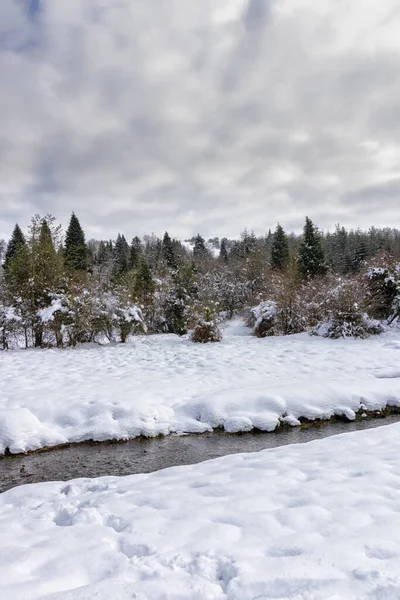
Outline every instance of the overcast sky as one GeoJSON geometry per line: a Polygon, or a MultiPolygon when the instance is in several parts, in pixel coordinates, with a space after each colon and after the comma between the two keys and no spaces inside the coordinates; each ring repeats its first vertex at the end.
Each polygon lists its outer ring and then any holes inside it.
{"type": "Polygon", "coordinates": [[[25,228],[33,214],[51,212],[65,225],[74,209],[89,237],[115,237],[119,230],[128,236],[168,232],[183,239],[199,231],[205,236],[237,236],[245,226],[261,235],[279,221],[288,230],[301,230],[306,213],[323,229],[332,229],[337,221],[347,226],[400,226],[400,6],[398,0],[0,0],[0,237],[8,238],[16,220],[25,228]]]}

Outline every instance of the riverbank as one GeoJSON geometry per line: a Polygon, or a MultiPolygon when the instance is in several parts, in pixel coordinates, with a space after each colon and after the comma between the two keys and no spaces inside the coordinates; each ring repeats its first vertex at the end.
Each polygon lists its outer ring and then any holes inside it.
{"type": "Polygon", "coordinates": [[[400,415],[386,415],[382,413],[380,417],[349,422],[337,419],[330,422],[312,422],[296,428],[282,428],[273,433],[252,432],[240,434],[229,434],[219,431],[197,435],[171,436],[156,438],[136,438],[132,440],[118,443],[108,442],[70,444],[50,451],[44,449],[24,455],[11,455],[0,460],[0,493],[18,485],[58,480],[68,480],[82,477],[123,476],[151,472],[174,466],[193,464],[231,454],[256,452],[286,445],[303,443],[344,433],[371,429],[395,423],[400,421],[400,415]]]}
{"type": "Polygon", "coordinates": [[[364,340],[333,340],[311,337],[305,334],[259,340],[249,335],[249,330],[235,322],[225,327],[223,343],[217,344],[195,344],[173,335],[139,337],[131,344],[108,347],[25,351],[4,353],[0,362],[0,454],[15,454],[90,440],[97,442],[188,433],[205,433],[220,429],[230,433],[254,431],[273,431],[278,428],[339,418],[354,420],[400,407],[400,330],[392,330],[385,334],[364,340]]]}

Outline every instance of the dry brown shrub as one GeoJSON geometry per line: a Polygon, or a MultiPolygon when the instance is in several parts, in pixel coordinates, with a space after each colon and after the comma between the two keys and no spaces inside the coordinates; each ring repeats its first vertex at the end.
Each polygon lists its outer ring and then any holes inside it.
{"type": "Polygon", "coordinates": [[[199,343],[207,343],[220,342],[222,339],[222,334],[218,326],[211,322],[204,322],[195,326],[191,334],[190,338],[192,342],[199,343]]]}

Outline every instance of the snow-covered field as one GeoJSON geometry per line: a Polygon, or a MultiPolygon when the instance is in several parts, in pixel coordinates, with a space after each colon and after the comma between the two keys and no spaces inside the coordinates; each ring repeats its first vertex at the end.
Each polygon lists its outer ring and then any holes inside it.
{"type": "Polygon", "coordinates": [[[367,431],[340,435],[318,441],[250,454],[233,455],[192,466],[176,467],[148,475],[38,484],[16,488],[0,495],[0,598],[7,600],[268,600],[400,600],[400,424],[367,431]]]}
{"type": "Polygon", "coordinates": [[[6,448],[15,453],[47,446],[90,439],[103,440],[112,438],[125,439],[141,435],[152,436],[174,432],[203,432],[222,426],[227,432],[247,431],[255,428],[272,431],[282,420],[296,425],[298,417],[329,418],[334,414],[343,414],[352,420],[359,409],[377,410],[388,405],[400,406],[400,329],[365,340],[331,340],[302,335],[261,339],[254,338],[239,322],[233,322],[226,328],[224,341],[219,344],[195,344],[173,335],[141,337],[126,345],[60,350],[38,350],[3,352],[0,356],[0,453],[4,453],[6,448]]]}

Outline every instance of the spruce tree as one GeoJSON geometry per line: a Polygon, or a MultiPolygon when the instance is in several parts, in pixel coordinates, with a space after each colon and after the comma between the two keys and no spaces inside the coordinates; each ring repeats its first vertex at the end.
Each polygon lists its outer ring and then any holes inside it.
{"type": "Polygon", "coordinates": [[[4,264],[3,263],[3,258],[5,258],[5,254],[7,247],[7,245],[4,239],[0,239],[0,265],[4,264]]]}
{"type": "Polygon", "coordinates": [[[136,274],[134,290],[138,299],[145,304],[148,303],[151,298],[155,288],[154,282],[152,277],[151,270],[148,263],[143,256],[140,260],[138,268],[136,274]]]}
{"type": "Polygon", "coordinates": [[[316,227],[310,219],[306,217],[302,241],[301,241],[299,249],[299,266],[301,274],[305,278],[312,278],[316,276],[326,274],[327,268],[325,257],[322,245],[321,237],[316,227]]]}
{"type": "Polygon", "coordinates": [[[351,258],[351,269],[354,273],[358,272],[361,266],[365,260],[367,256],[368,252],[366,242],[363,233],[358,228],[354,234],[353,246],[353,250],[351,258]]]}
{"type": "Polygon", "coordinates": [[[205,241],[203,237],[199,234],[197,234],[194,239],[194,243],[193,252],[194,257],[198,259],[203,259],[207,257],[208,255],[207,249],[205,245],[205,241]]]}
{"type": "Polygon", "coordinates": [[[345,228],[338,223],[335,228],[335,232],[332,236],[331,253],[332,251],[331,262],[336,270],[343,274],[347,273],[349,269],[348,234],[345,228]]]}
{"type": "Polygon", "coordinates": [[[47,298],[49,293],[56,291],[62,271],[61,266],[61,259],[55,246],[51,229],[47,220],[43,218],[40,228],[38,238],[33,247],[34,272],[35,282],[35,287],[38,298],[47,298]]]}
{"type": "Polygon", "coordinates": [[[267,234],[266,234],[264,238],[264,242],[265,254],[267,262],[270,262],[271,251],[273,240],[273,235],[271,231],[271,229],[269,229],[267,234]]]}
{"type": "Polygon", "coordinates": [[[96,257],[96,264],[101,265],[105,264],[109,260],[110,256],[107,243],[101,240],[99,243],[98,249],[96,257]]]}
{"type": "Polygon", "coordinates": [[[137,236],[135,236],[132,240],[130,248],[130,252],[129,265],[131,269],[134,269],[138,265],[140,257],[143,253],[143,249],[141,239],[137,236]]]}
{"type": "Polygon", "coordinates": [[[130,250],[129,246],[124,235],[118,234],[117,239],[114,246],[114,275],[119,276],[124,274],[128,271],[130,250]]]}
{"type": "Polygon", "coordinates": [[[289,251],[288,240],[286,235],[282,227],[278,222],[273,238],[272,246],[271,251],[271,264],[272,268],[278,270],[283,271],[287,267],[289,260],[289,251]]]}
{"type": "Polygon", "coordinates": [[[41,346],[43,341],[43,323],[36,317],[37,311],[50,305],[52,298],[55,293],[59,292],[62,278],[62,256],[57,251],[55,243],[59,233],[59,228],[54,229],[53,220],[47,219],[41,219],[37,216],[32,221],[30,242],[32,254],[32,266],[33,274],[31,288],[32,314],[33,319],[34,341],[35,347],[41,346]]]}
{"type": "Polygon", "coordinates": [[[241,243],[242,258],[246,258],[250,253],[255,251],[257,244],[257,239],[253,230],[249,233],[246,226],[241,235],[241,240],[240,245],[241,243]]]}
{"type": "Polygon", "coordinates": [[[168,233],[169,232],[165,232],[162,244],[162,255],[168,267],[175,269],[177,265],[172,241],[168,233]]]}
{"type": "Polygon", "coordinates": [[[227,241],[224,237],[221,241],[219,257],[222,262],[224,263],[228,263],[228,259],[227,244],[226,246],[227,241]]]}
{"type": "Polygon", "coordinates": [[[8,244],[5,256],[4,269],[6,273],[8,272],[10,265],[12,261],[15,257],[20,249],[26,245],[26,241],[24,236],[18,224],[16,224],[14,229],[10,240],[8,244]]]}
{"type": "Polygon", "coordinates": [[[68,268],[74,271],[87,271],[88,259],[87,249],[85,241],[85,236],[79,221],[74,212],[72,213],[68,229],[67,229],[65,241],[65,263],[68,268]]]}

